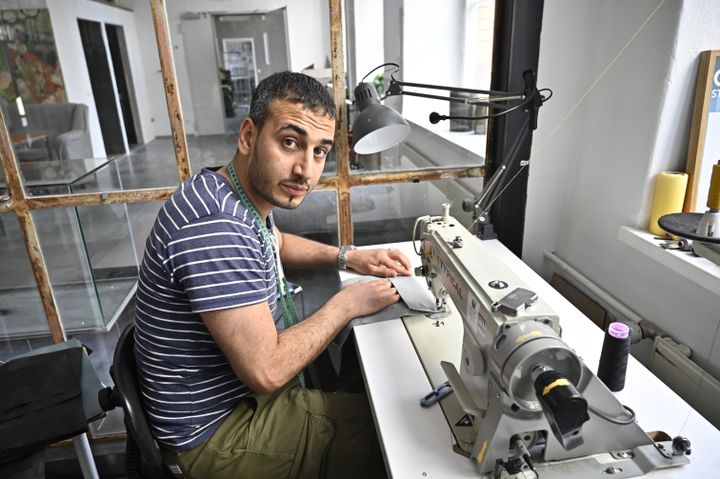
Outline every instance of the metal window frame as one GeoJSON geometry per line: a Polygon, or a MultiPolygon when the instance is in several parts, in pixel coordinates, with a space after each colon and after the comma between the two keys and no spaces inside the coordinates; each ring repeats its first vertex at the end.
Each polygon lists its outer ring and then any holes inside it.
{"type": "MultiPolygon", "coordinates": [[[[171,196],[177,187],[165,187],[89,193],[28,196],[22,183],[19,164],[15,156],[3,113],[0,110],[0,165],[4,171],[10,196],[6,198],[0,198],[0,213],[14,211],[18,218],[27,252],[39,291],[53,343],[65,341],[66,336],[31,212],[37,209],[64,207],[92,206],[165,200],[171,196]]],[[[482,177],[485,173],[485,167],[453,167],[350,175],[347,112],[345,106],[346,91],[345,87],[342,0],[329,0],[333,91],[338,113],[335,143],[338,167],[336,176],[322,178],[317,189],[337,191],[338,236],[341,244],[353,243],[351,203],[351,188],[360,186],[395,183],[414,183],[427,181],[482,177]]],[[[175,68],[165,0],[149,0],[153,19],[179,178],[180,183],[191,176],[186,136],[175,68]]]]}

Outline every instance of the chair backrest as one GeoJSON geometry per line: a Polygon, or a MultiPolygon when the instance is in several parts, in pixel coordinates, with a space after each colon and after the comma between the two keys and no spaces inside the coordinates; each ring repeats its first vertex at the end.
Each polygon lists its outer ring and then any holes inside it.
{"type": "Polygon", "coordinates": [[[130,324],[122,333],[116,346],[111,372],[125,416],[125,423],[128,435],[128,440],[133,440],[139,449],[141,462],[151,471],[155,473],[154,477],[161,477],[165,468],[163,464],[161,452],[151,432],[142,404],[139,389],[134,348],[135,342],[134,338],[135,324],[130,324]]]}

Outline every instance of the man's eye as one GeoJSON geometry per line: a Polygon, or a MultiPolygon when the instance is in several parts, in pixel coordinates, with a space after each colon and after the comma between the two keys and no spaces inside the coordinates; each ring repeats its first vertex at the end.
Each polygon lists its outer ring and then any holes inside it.
{"type": "Polygon", "coordinates": [[[314,152],[316,157],[324,158],[327,156],[328,152],[325,148],[315,148],[314,152]]]}
{"type": "Polygon", "coordinates": [[[296,149],[298,144],[296,140],[292,138],[287,138],[283,140],[284,147],[285,145],[286,147],[296,149]]]}

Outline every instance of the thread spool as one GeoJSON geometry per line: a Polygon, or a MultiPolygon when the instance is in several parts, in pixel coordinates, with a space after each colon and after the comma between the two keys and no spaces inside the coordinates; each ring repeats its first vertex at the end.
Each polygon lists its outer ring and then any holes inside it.
{"type": "Polygon", "coordinates": [[[682,211],[688,180],[688,176],[686,173],[673,171],[665,171],[658,174],[656,184],[648,228],[654,235],[662,236],[666,235],[665,231],[658,225],[658,219],[666,214],[677,213],[682,211]]]}
{"type": "Polygon", "coordinates": [[[600,380],[613,392],[621,391],[624,387],[628,359],[630,348],[631,336],[629,327],[625,324],[617,322],[613,322],[609,326],[604,339],[597,375],[600,380]]]}
{"type": "Polygon", "coordinates": [[[710,188],[709,189],[707,204],[707,208],[714,210],[720,210],[720,160],[715,164],[713,165],[710,188]]]}

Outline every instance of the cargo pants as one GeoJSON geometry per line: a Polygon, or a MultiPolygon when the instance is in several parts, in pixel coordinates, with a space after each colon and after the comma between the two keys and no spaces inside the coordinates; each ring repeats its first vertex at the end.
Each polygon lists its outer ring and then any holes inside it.
{"type": "Polygon", "coordinates": [[[196,479],[250,478],[254,479],[383,478],[387,476],[366,394],[340,392],[330,393],[301,387],[294,381],[275,393],[244,398],[224,421],[209,440],[189,451],[177,453],[165,451],[163,455],[166,463],[178,465],[186,478],[196,479]]]}

